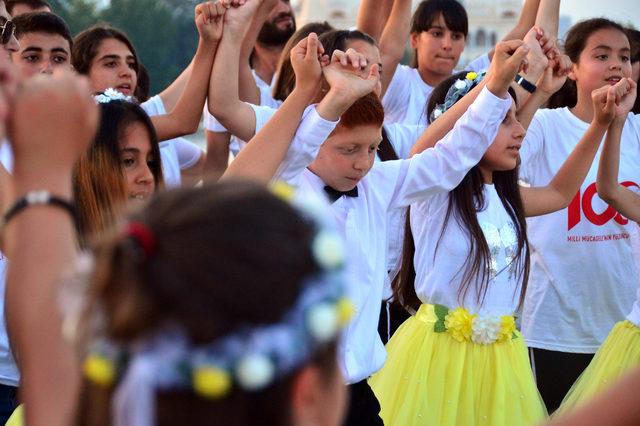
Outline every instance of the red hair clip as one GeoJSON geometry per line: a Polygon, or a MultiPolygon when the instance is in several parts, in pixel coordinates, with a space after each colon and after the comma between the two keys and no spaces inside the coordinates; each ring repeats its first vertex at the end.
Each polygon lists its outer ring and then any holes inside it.
{"type": "Polygon", "coordinates": [[[142,222],[130,222],[127,226],[126,231],[126,235],[135,239],[143,250],[144,258],[147,259],[151,257],[155,254],[156,245],[156,241],[154,236],[150,229],[142,222]]]}

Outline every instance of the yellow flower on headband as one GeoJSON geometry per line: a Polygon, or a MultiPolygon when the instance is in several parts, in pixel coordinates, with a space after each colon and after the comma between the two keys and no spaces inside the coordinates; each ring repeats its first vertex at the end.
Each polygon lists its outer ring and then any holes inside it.
{"type": "Polygon", "coordinates": [[[282,200],[289,202],[294,199],[295,193],[295,188],[288,184],[282,181],[276,181],[270,188],[272,193],[282,200]]]}
{"type": "Polygon", "coordinates": [[[337,307],[339,326],[343,327],[350,321],[353,316],[355,312],[355,308],[352,302],[347,298],[342,297],[338,302],[337,307]]]}
{"type": "Polygon", "coordinates": [[[231,386],[231,378],[228,372],[221,369],[213,367],[199,367],[193,371],[193,386],[196,393],[209,398],[216,399],[222,397],[227,394],[231,386]]]}
{"type": "Polygon", "coordinates": [[[453,338],[459,342],[466,342],[471,339],[472,329],[472,325],[475,315],[471,315],[466,309],[460,307],[452,311],[449,311],[445,318],[445,325],[447,332],[449,332],[453,338]]]}
{"type": "Polygon", "coordinates": [[[465,78],[468,80],[473,81],[478,77],[478,74],[475,72],[471,72],[467,73],[465,78]]]}
{"type": "Polygon", "coordinates": [[[85,361],[83,367],[83,372],[88,379],[97,384],[103,386],[109,386],[114,382],[115,376],[115,367],[112,361],[106,357],[93,354],[95,355],[89,355],[85,361]]]}

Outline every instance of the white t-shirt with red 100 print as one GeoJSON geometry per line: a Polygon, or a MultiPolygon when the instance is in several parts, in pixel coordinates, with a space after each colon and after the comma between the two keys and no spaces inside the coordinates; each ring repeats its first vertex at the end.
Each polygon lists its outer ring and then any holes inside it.
{"type": "MultiPolygon", "coordinates": [[[[549,350],[578,353],[595,353],[615,323],[624,319],[631,312],[639,277],[634,258],[630,237],[636,225],[622,216],[598,197],[595,185],[601,147],[580,190],[567,208],[551,214],[528,219],[528,233],[531,250],[531,269],[522,318],[522,330],[529,346],[549,350]]],[[[543,186],[548,184],[590,125],[575,117],[567,108],[539,110],[536,114],[529,128],[520,153],[522,161],[520,178],[533,186],[543,186]]],[[[629,114],[622,134],[619,182],[637,192],[640,186],[640,117],[629,114]]]]}

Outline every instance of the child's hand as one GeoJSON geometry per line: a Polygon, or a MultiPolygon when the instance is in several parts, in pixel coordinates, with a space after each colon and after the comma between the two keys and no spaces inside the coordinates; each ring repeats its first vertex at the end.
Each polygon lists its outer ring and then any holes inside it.
{"type": "Polygon", "coordinates": [[[514,80],[516,74],[527,67],[526,55],[529,53],[529,47],[526,46],[522,40],[511,40],[499,42],[495,48],[495,52],[488,73],[489,78],[486,85],[489,90],[497,96],[505,98],[507,95],[507,90],[509,86],[514,80]]]}
{"type": "Polygon", "coordinates": [[[295,73],[295,87],[299,90],[306,90],[314,96],[321,84],[322,71],[321,60],[329,60],[324,55],[324,49],[315,33],[310,33],[308,37],[300,41],[290,52],[291,63],[295,73]]]}
{"type": "Polygon", "coordinates": [[[614,86],[608,86],[608,85],[592,91],[592,99],[594,110],[594,122],[602,126],[607,127],[609,126],[615,117],[616,113],[616,99],[620,90],[614,86]]]}
{"type": "Polygon", "coordinates": [[[15,158],[14,170],[16,179],[27,177],[31,179],[52,174],[59,176],[70,172],[79,156],[86,151],[87,147],[95,135],[99,117],[98,108],[92,96],[88,79],[67,72],[46,76],[36,76],[26,81],[17,94],[11,107],[10,128],[10,136],[15,158]]]}
{"type": "Polygon", "coordinates": [[[195,20],[199,35],[203,41],[211,43],[217,43],[222,39],[224,15],[226,11],[226,9],[222,3],[218,1],[209,1],[207,2],[198,4],[195,8],[195,20]]]}
{"type": "Polygon", "coordinates": [[[624,78],[614,86],[617,90],[616,94],[617,98],[615,115],[615,119],[624,122],[626,119],[628,114],[632,109],[635,103],[637,95],[637,83],[631,78],[624,78]]]}
{"type": "Polygon", "coordinates": [[[536,27],[532,27],[523,39],[524,44],[529,48],[529,52],[526,57],[528,65],[527,75],[528,79],[533,78],[531,81],[536,81],[544,71],[548,64],[549,59],[544,52],[542,46],[549,41],[544,35],[543,29],[536,27]]]}
{"type": "Polygon", "coordinates": [[[364,71],[367,65],[367,61],[365,57],[352,49],[349,49],[345,52],[337,50],[333,53],[330,64],[323,69],[323,74],[329,85],[334,93],[340,93],[347,96],[353,102],[369,93],[373,91],[379,83],[380,76],[377,64],[372,65],[368,74],[364,71]]]}
{"type": "Polygon", "coordinates": [[[261,3],[259,0],[222,0],[222,3],[227,10],[224,16],[224,34],[237,38],[242,38],[251,24],[253,18],[257,10],[261,3]]]}
{"type": "Polygon", "coordinates": [[[572,63],[569,57],[561,54],[555,49],[553,53],[554,59],[549,60],[548,65],[544,72],[537,82],[537,89],[541,91],[548,96],[550,96],[562,88],[572,67],[572,63]]]}

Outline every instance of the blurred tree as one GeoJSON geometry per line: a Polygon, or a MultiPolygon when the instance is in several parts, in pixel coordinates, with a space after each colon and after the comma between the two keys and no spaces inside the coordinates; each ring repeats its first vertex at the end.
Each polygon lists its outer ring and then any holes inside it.
{"type": "Polygon", "coordinates": [[[198,36],[193,19],[193,9],[198,2],[191,0],[112,0],[103,10],[98,10],[95,0],[51,0],[54,11],[67,21],[74,35],[97,23],[107,23],[125,32],[134,45],[142,62],[149,70],[152,94],[158,93],[174,80],[190,61],[196,49],[198,36]]]}

